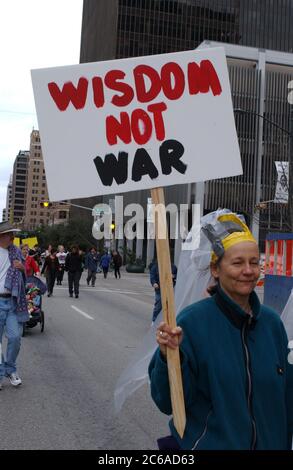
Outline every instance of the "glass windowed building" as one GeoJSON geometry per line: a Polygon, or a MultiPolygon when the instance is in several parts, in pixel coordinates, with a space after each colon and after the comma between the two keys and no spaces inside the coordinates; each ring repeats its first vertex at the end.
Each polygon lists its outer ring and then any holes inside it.
{"type": "Polygon", "coordinates": [[[202,41],[209,40],[288,52],[293,52],[293,2],[289,0],[98,0],[84,0],[81,52],[81,62],[172,52],[196,48],[202,41]]]}
{"type": "MultiPolygon", "coordinates": [[[[86,62],[140,56],[194,49],[206,40],[289,53],[293,53],[293,0],[98,0],[84,0],[80,62],[86,62]]],[[[289,80],[293,80],[293,68],[285,65],[268,64],[266,68],[265,86],[261,97],[261,72],[254,61],[247,61],[235,59],[228,59],[229,71],[234,108],[241,108],[248,112],[235,114],[243,167],[243,176],[212,181],[205,183],[204,212],[208,212],[219,207],[226,207],[244,214],[251,225],[256,214],[259,143],[259,119],[255,113],[262,113],[268,119],[285,129],[289,129],[289,117],[290,107],[287,101],[289,80]]],[[[270,201],[274,199],[277,176],[275,161],[289,161],[289,139],[288,134],[264,121],[262,143],[262,166],[260,182],[260,201],[270,201]]],[[[265,203],[260,213],[260,239],[262,248],[267,231],[290,231],[287,204],[265,203]]],[[[184,185],[166,188],[166,202],[184,203],[194,201],[195,197],[191,189],[184,185]]],[[[129,193],[125,195],[126,203],[135,201],[145,204],[150,193],[143,191],[139,193],[129,193]]]]}

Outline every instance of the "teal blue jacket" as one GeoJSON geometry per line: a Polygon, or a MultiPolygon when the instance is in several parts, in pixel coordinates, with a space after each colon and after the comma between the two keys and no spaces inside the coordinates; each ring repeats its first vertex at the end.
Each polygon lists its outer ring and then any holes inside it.
{"type": "MultiPolygon", "coordinates": [[[[278,315],[268,307],[260,305],[257,295],[253,292],[249,298],[253,313],[252,319],[220,289],[214,296],[191,305],[183,310],[178,317],[177,322],[183,329],[183,340],[180,346],[182,373],[187,421],[183,439],[178,435],[171,419],[170,424],[171,432],[182,449],[212,450],[282,450],[291,449],[293,425],[293,366],[288,363],[288,340],[282,323],[278,315]]],[[[150,363],[149,370],[152,397],[159,409],[165,414],[172,415],[167,366],[158,348],[150,363]]]]}

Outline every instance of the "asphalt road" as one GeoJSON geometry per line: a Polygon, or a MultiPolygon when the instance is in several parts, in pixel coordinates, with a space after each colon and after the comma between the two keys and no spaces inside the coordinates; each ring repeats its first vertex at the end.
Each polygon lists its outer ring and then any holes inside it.
{"type": "Polygon", "coordinates": [[[81,282],[80,299],[69,298],[66,281],[62,287],[56,286],[52,298],[44,297],[43,307],[46,321],[44,334],[40,332],[39,325],[29,331],[23,339],[18,364],[23,383],[19,388],[15,389],[6,381],[3,389],[0,393],[0,449],[102,449],[109,450],[120,449],[156,449],[156,438],[168,434],[168,417],[161,414],[151,400],[148,385],[143,386],[128,399],[119,414],[115,416],[113,396],[116,382],[121,372],[131,359],[137,346],[150,327],[153,301],[153,293],[146,276],[125,274],[121,280],[116,280],[111,272],[107,281],[99,275],[95,288],[87,287],[84,276],[81,282]]]}

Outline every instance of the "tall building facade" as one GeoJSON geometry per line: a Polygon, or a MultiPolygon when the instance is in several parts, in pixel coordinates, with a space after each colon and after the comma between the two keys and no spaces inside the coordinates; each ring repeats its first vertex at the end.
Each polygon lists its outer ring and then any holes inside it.
{"type": "Polygon", "coordinates": [[[293,5],[292,0],[134,0],[84,0],[80,62],[87,62],[118,58],[139,56],[193,49],[205,40],[209,40],[288,52],[293,52],[293,5]]]}
{"type": "MultiPolygon", "coordinates": [[[[293,0],[99,0],[84,0],[82,28],[80,63],[87,62],[164,53],[195,49],[205,40],[293,53],[293,0]]],[[[274,161],[289,161],[289,135],[276,126],[289,129],[288,82],[293,79],[293,68],[268,65],[266,72],[266,83],[261,97],[261,72],[253,61],[249,62],[229,59],[228,63],[232,96],[234,107],[244,109],[247,113],[235,115],[241,153],[243,172],[242,176],[206,182],[203,206],[205,213],[223,206],[244,214],[251,225],[256,215],[259,139],[259,119],[256,115],[261,112],[268,119],[274,122],[276,127],[264,122],[262,149],[261,201],[273,201],[277,175],[274,161]]],[[[262,246],[267,231],[289,230],[287,205],[268,203],[260,213],[260,239],[262,246]]],[[[167,202],[185,203],[193,192],[185,185],[165,189],[167,202]]],[[[145,204],[149,195],[146,191],[125,194],[125,203],[136,201],[145,204]]]]}
{"type": "Polygon", "coordinates": [[[11,208],[10,219],[15,223],[23,223],[25,215],[26,198],[27,186],[27,177],[29,158],[29,151],[20,151],[16,157],[13,168],[12,185],[11,208]]]}
{"type": "Polygon", "coordinates": [[[41,142],[40,135],[38,130],[32,130],[30,137],[30,147],[27,174],[27,188],[26,195],[25,216],[23,225],[26,230],[33,230],[42,225],[53,225],[66,222],[68,219],[69,209],[68,204],[56,203],[46,206],[42,205],[44,201],[48,202],[49,200],[44,162],[42,154],[41,142]]]}
{"type": "Polygon", "coordinates": [[[12,197],[12,181],[13,175],[10,175],[10,177],[9,182],[7,186],[6,199],[6,205],[3,211],[2,221],[6,221],[10,220],[11,211],[12,197]]]}
{"type": "Polygon", "coordinates": [[[41,201],[48,201],[48,194],[44,164],[42,153],[40,137],[38,130],[32,130],[30,137],[30,154],[28,166],[27,181],[26,207],[24,225],[25,229],[32,230],[41,225],[48,225],[50,218],[48,210],[41,207],[41,201]]]}

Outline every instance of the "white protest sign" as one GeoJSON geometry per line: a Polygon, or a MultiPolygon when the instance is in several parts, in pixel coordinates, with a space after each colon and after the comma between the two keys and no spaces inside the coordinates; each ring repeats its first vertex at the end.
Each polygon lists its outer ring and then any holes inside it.
{"type": "Polygon", "coordinates": [[[32,79],[50,200],[58,200],[130,191],[213,179],[242,174],[242,169],[233,113],[226,59],[222,47],[199,51],[190,51],[46,69],[32,70],[32,79]]]}

